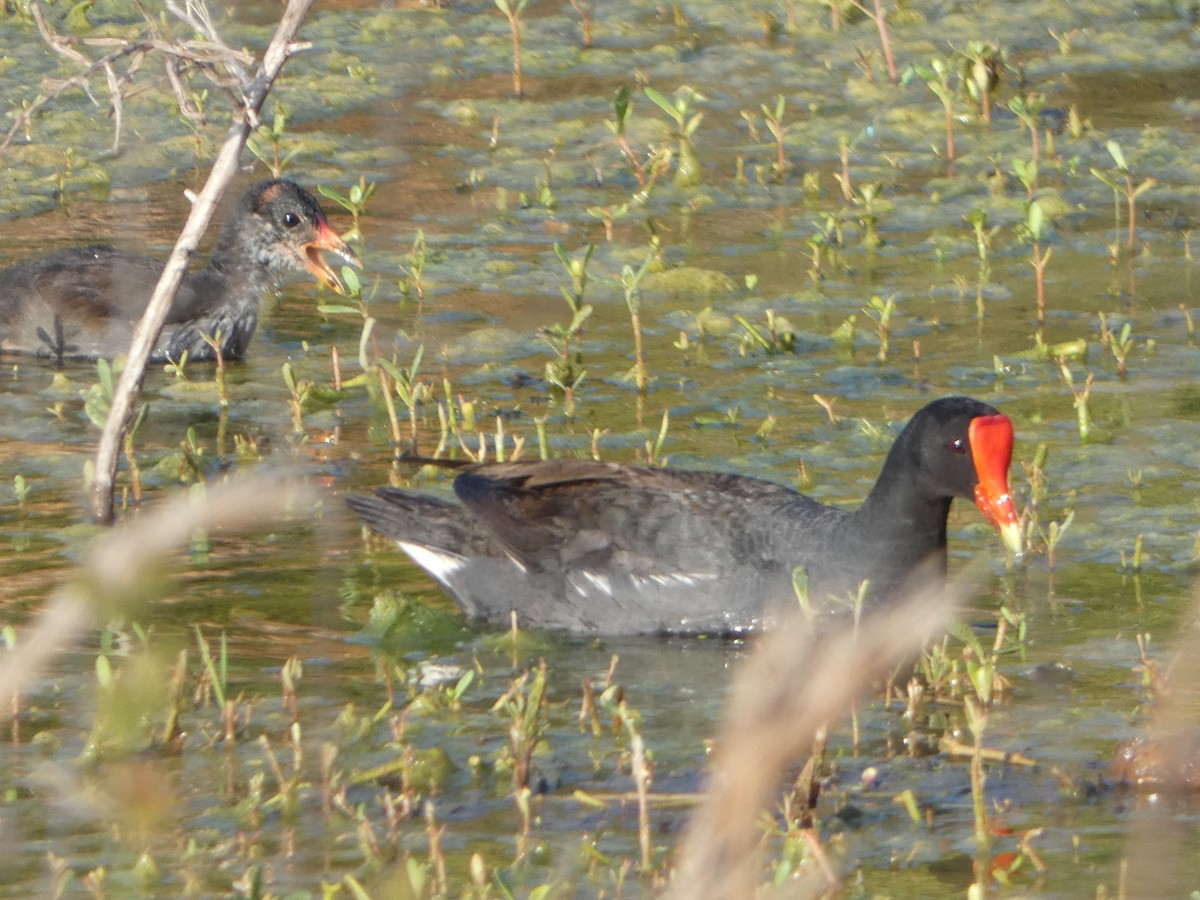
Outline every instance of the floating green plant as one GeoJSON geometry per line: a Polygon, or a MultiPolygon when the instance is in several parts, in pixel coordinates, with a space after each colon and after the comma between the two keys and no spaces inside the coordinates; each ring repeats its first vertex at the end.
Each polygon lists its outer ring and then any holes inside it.
{"type": "Polygon", "coordinates": [[[13,477],[13,494],[19,507],[24,507],[29,495],[30,488],[29,484],[23,475],[18,474],[13,477]]]}
{"type": "Polygon", "coordinates": [[[856,209],[854,217],[861,231],[863,245],[870,250],[875,250],[882,246],[883,242],[878,233],[877,227],[879,219],[880,208],[877,202],[880,187],[879,183],[867,183],[860,186],[855,190],[853,203],[856,209]]]}
{"type": "MultiPolygon", "coordinates": [[[[382,393],[387,408],[393,442],[398,448],[401,444],[401,432],[392,396],[397,396],[407,409],[409,424],[409,451],[416,454],[418,435],[417,406],[429,397],[429,388],[420,378],[420,371],[424,353],[424,345],[418,345],[409,366],[401,366],[388,360],[378,360],[382,393]]],[[[445,434],[439,445],[439,450],[445,446],[445,434]]]]}
{"type": "Polygon", "coordinates": [[[265,129],[268,146],[264,146],[258,139],[252,137],[247,140],[247,149],[272,173],[272,177],[277,179],[283,176],[288,166],[302,151],[301,146],[295,146],[285,150],[281,145],[286,131],[289,117],[284,106],[277,101],[273,106],[273,112],[269,126],[265,129]]]}
{"type": "Polygon", "coordinates": [[[1031,242],[1031,252],[1030,265],[1034,268],[1038,334],[1044,337],[1046,317],[1046,292],[1045,273],[1046,267],[1053,253],[1053,247],[1042,244],[1046,234],[1045,227],[1045,219],[1041,202],[1034,200],[1028,204],[1025,226],[1031,242]]]}
{"type": "Polygon", "coordinates": [[[401,279],[400,286],[402,291],[407,298],[414,299],[419,303],[423,303],[425,294],[424,271],[429,258],[428,248],[423,230],[417,229],[410,252],[406,255],[406,264],[400,267],[405,276],[401,279]]]}
{"type": "Polygon", "coordinates": [[[1100,312],[1101,338],[1102,343],[1109,348],[1118,366],[1118,376],[1123,382],[1127,376],[1127,362],[1129,354],[1133,347],[1132,323],[1128,321],[1124,322],[1119,333],[1115,333],[1109,328],[1107,316],[1104,312],[1100,312]]]}
{"type": "Polygon", "coordinates": [[[767,309],[765,330],[754,324],[745,316],[736,312],[732,318],[745,330],[740,343],[739,347],[744,356],[751,347],[764,351],[769,355],[794,352],[796,344],[794,329],[786,319],[776,316],[773,310],[767,309]]]}
{"type": "Polygon", "coordinates": [[[830,336],[841,354],[846,357],[852,356],[855,342],[857,317],[851,314],[836,328],[831,332],[830,336]]]}
{"type": "Polygon", "coordinates": [[[573,345],[584,324],[592,314],[594,307],[584,302],[588,280],[588,266],[596,246],[589,243],[581,257],[570,258],[563,247],[556,243],[554,247],[555,254],[570,278],[571,286],[561,288],[561,293],[569,308],[571,319],[566,323],[558,323],[542,329],[541,336],[554,352],[556,359],[546,363],[545,372],[548,384],[562,392],[569,415],[574,408],[574,392],[587,373],[581,366],[582,358],[573,345]]]}
{"type": "Polygon", "coordinates": [[[879,362],[886,362],[889,349],[892,317],[896,309],[895,296],[890,296],[885,299],[878,296],[873,296],[864,312],[876,322],[879,345],[878,358],[879,362]]]}
{"type": "Polygon", "coordinates": [[[647,171],[642,164],[637,153],[630,144],[627,135],[627,126],[631,110],[632,93],[628,86],[623,86],[615,92],[613,103],[614,119],[605,121],[605,125],[612,133],[623,157],[630,167],[640,188],[646,188],[648,183],[647,171]]]}
{"type": "Polygon", "coordinates": [[[1004,51],[990,41],[972,40],[959,53],[962,62],[961,81],[971,99],[976,103],[978,118],[987,125],[992,121],[993,100],[1000,83],[1000,76],[1006,61],[1004,51]]]}
{"type": "MultiPolygon", "coordinates": [[[[84,400],[84,413],[96,428],[103,428],[112,402],[116,376],[123,370],[124,356],[116,358],[111,364],[102,358],[97,360],[95,364],[98,380],[81,393],[84,400]]],[[[123,448],[129,467],[129,491],[134,505],[140,504],[142,493],[141,472],[135,451],[136,436],[149,413],[149,404],[141,404],[123,438],[123,448]]]]}
{"type": "Polygon", "coordinates": [[[1088,372],[1082,388],[1077,388],[1070,367],[1064,359],[1060,364],[1060,370],[1063,380],[1071,391],[1077,420],[1077,426],[1080,442],[1085,443],[1092,437],[1092,420],[1090,410],[1090,397],[1094,379],[1093,373],[1088,372]]]}
{"type": "Polygon", "coordinates": [[[643,353],[643,339],[641,321],[641,301],[640,284],[652,265],[658,258],[658,248],[654,245],[637,271],[630,265],[623,266],[620,281],[624,294],[626,305],[630,315],[634,344],[634,378],[639,394],[645,394],[648,388],[649,380],[643,353]]]}
{"type": "Polygon", "coordinates": [[[892,46],[886,19],[887,14],[881,0],[872,0],[872,6],[868,7],[865,2],[858,0],[845,0],[848,4],[861,12],[875,23],[879,36],[881,50],[884,57],[889,79],[894,84],[900,84],[900,76],[892,46]]]}
{"type": "Polygon", "coordinates": [[[773,107],[764,104],[760,105],[766,127],[770,132],[774,141],[775,153],[775,159],[772,165],[772,173],[775,180],[782,182],[791,171],[792,165],[787,157],[786,148],[786,141],[790,127],[784,124],[784,117],[786,110],[786,97],[780,93],[773,107]]]}
{"type": "Polygon", "coordinates": [[[1039,116],[1046,103],[1046,95],[1036,92],[1029,92],[1024,97],[1012,97],[1008,104],[1009,110],[1014,113],[1025,126],[1029,133],[1031,150],[1031,157],[1035,172],[1041,161],[1041,149],[1039,116]]]}
{"type": "Polygon", "coordinates": [[[1114,140],[1108,140],[1105,147],[1114,161],[1115,170],[1107,171],[1091,168],[1090,172],[1112,190],[1114,202],[1114,225],[1119,229],[1119,203],[1123,197],[1127,210],[1127,225],[1126,250],[1132,253],[1136,238],[1136,208],[1138,198],[1158,184],[1154,178],[1148,177],[1137,182],[1132,173],[1120,144],[1114,140]]]}
{"type": "Polygon", "coordinates": [[[990,256],[992,240],[1000,226],[989,227],[987,212],[977,206],[963,217],[973,230],[979,267],[976,282],[976,315],[981,320],[984,315],[984,289],[991,277],[991,267],[990,256]]]}
{"type": "Polygon", "coordinates": [[[375,182],[367,182],[365,176],[360,176],[358,182],[350,187],[345,196],[329,186],[322,185],[318,186],[318,193],[334,201],[352,215],[352,227],[341,236],[348,242],[357,242],[362,240],[361,219],[365,212],[367,204],[375,192],[377,186],[375,182]]]}
{"type": "Polygon", "coordinates": [[[927,67],[916,63],[906,71],[903,81],[907,81],[914,74],[922,80],[942,103],[944,112],[945,146],[944,156],[948,164],[952,165],[957,156],[954,127],[955,117],[954,105],[958,90],[950,83],[954,69],[950,61],[934,56],[927,67]]]}
{"type": "Polygon", "coordinates": [[[644,94],[671,119],[675,126],[676,152],[676,165],[674,182],[677,187],[693,187],[703,183],[703,172],[692,142],[692,138],[703,119],[703,113],[692,113],[693,103],[706,99],[690,86],[683,86],[677,90],[673,101],[652,87],[645,86],[644,94]]]}
{"type": "Polygon", "coordinates": [[[509,25],[512,39],[512,72],[513,94],[517,99],[521,99],[525,96],[523,75],[522,52],[521,17],[529,0],[494,0],[495,5],[505,17],[509,25]]]}

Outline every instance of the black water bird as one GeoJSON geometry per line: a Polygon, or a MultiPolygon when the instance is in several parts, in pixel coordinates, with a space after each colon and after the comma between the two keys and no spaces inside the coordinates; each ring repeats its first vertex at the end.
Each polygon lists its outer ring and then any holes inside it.
{"type": "Polygon", "coordinates": [[[1011,421],[989,405],[962,396],[937,400],[920,409],[898,436],[867,499],[853,512],[827,506],[780,484],[745,476],[566,459],[461,466],[453,487],[462,504],[386,486],[373,496],[351,495],[346,501],[371,529],[393,540],[448,591],[468,617],[504,627],[514,610],[521,626],[581,633],[737,633],[758,628],[779,606],[797,604],[794,572],[804,570],[810,601],[821,611],[856,593],[865,580],[875,604],[904,592],[915,572],[945,575],[947,515],[954,497],[973,498],[1013,553],[1020,553],[1023,539],[1006,478],[1014,441],[1011,421]]]}

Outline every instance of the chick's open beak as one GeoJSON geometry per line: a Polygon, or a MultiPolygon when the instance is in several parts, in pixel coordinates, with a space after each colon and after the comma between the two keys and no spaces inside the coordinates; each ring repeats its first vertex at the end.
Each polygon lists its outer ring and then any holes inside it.
{"type": "Polygon", "coordinates": [[[329,225],[325,220],[319,221],[316,239],[302,246],[305,259],[305,267],[316,279],[341,296],[347,292],[341,280],[322,255],[322,251],[329,251],[337,254],[348,264],[361,269],[363,264],[357,255],[329,225]]]}
{"type": "Polygon", "coordinates": [[[978,481],[975,488],[975,501],[986,517],[997,529],[1005,546],[1015,555],[1023,553],[1023,540],[1020,522],[1013,503],[1007,475],[1011,459],[1013,443],[1013,427],[1006,415],[978,416],[969,423],[968,436],[978,481]]]}

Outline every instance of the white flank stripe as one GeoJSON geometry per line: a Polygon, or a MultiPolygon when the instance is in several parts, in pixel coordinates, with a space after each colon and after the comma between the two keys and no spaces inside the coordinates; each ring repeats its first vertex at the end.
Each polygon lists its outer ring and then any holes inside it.
{"type": "Polygon", "coordinates": [[[646,576],[631,575],[631,579],[640,587],[650,583],[663,587],[679,586],[692,587],[702,582],[716,581],[716,573],[697,573],[675,572],[669,573],[654,574],[646,576]]]}
{"type": "Polygon", "coordinates": [[[466,561],[463,557],[443,551],[439,551],[426,546],[405,541],[397,541],[400,548],[410,556],[418,565],[443,584],[447,584],[449,578],[464,567],[466,561]]]}
{"type": "Polygon", "coordinates": [[[611,581],[607,575],[602,574],[587,570],[583,570],[578,574],[594,587],[609,596],[613,596],[613,591],[611,581]]]}

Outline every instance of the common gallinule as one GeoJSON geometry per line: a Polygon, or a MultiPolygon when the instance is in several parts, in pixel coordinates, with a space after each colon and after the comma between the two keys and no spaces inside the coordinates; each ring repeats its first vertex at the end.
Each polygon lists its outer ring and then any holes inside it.
{"type": "Polygon", "coordinates": [[[393,539],[452,595],[469,617],[504,626],[514,609],[522,626],[583,633],[735,633],[756,628],[780,604],[797,604],[793,574],[798,567],[806,571],[810,599],[824,611],[858,590],[865,579],[875,600],[900,593],[915,571],[945,573],[947,516],[953,497],[973,498],[1013,552],[1021,552],[1021,532],[1007,482],[1013,432],[1010,420],[984,403],[963,396],[936,400],[919,410],[898,436],[868,497],[855,512],[830,507],[779,484],[744,476],[565,459],[463,466],[453,484],[461,505],[390,487],[379,488],[375,496],[348,496],[346,500],[372,530],[393,539]]]}
{"type": "MultiPolygon", "coordinates": [[[[290,273],[306,271],[340,294],[344,287],[320,251],[332,251],[352,265],[360,265],[358,257],[330,227],[316,198],[290,180],[269,180],[251,186],[232,208],[206,267],[184,276],[152,358],[179,360],[185,350],[191,359],[215,359],[214,350],[201,335],[218,336],[224,359],[242,358],[255,331],[261,297],[290,273]]],[[[163,268],[162,263],[141,255],[101,245],[63,249],[0,271],[0,351],[34,354],[58,360],[110,358],[128,350],[134,324],[141,317],[163,268]]]]}

